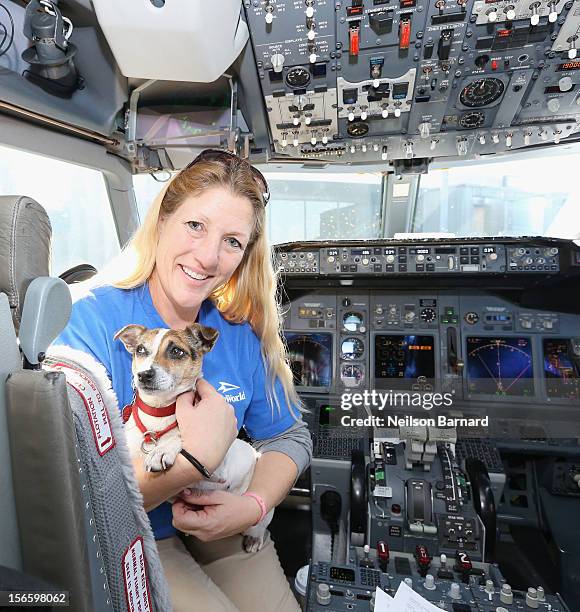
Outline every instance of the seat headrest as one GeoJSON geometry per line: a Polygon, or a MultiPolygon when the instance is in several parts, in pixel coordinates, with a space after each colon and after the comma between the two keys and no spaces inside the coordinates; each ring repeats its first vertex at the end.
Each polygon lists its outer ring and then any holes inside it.
{"type": "Polygon", "coordinates": [[[0,291],[7,294],[15,326],[19,328],[26,290],[33,279],[49,276],[50,247],[52,230],[49,218],[45,210],[34,200],[25,196],[0,196],[0,291]]]}

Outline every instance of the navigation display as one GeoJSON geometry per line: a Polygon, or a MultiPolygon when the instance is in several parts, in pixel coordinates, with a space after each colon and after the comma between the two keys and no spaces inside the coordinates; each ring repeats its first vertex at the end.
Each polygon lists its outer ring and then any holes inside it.
{"type": "Polygon", "coordinates": [[[375,365],[374,370],[376,379],[416,380],[422,377],[426,379],[433,379],[435,371],[434,342],[433,336],[405,335],[386,335],[378,334],[375,338],[375,365]]]}
{"type": "Polygon", "coordinates": [[[580,358],[574,354],[571,339],[543,339],[543,352],[544,356],[543,363],[546,386],[548,397],[575,399],[580,399],[580,358]]]}
{"type": "Polygon", "coordinates": [[[534,395],[533,370],[533,356],[531,343],[529,338],[512,337],[467,337],[467,374],[469,391],[474,394],[482,394],[506,396],[530,396],[534,395]]]}
{"type": "Polygon", "coordinates": [[[285,332],[291,369],[294,377],[294,382],[297,386],[318,388],[325,387],[330,387],[332,380],[332,335],[328,333],[311,333],[285,332]]]}

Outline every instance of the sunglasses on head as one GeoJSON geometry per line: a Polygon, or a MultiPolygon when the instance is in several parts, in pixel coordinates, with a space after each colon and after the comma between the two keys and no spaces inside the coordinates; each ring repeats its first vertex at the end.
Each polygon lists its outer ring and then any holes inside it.
{"type": "Polygon", "coordinates": [[[203,151],[193,160],[186,166],[185,170],[191,167],[198,162],[203,161],[216,161],[224,163],[229,163],[235,160],[240,161],[248,165],[254,177],[263,188],[263,192],[262,194],[265,206],[267,204],[270,198],[270,193],[267,181],[263,174],[258,169],[251,165],[248,161],[241,158],[233,153],[225,150],[213,149],[207,149],[203,151]]]}

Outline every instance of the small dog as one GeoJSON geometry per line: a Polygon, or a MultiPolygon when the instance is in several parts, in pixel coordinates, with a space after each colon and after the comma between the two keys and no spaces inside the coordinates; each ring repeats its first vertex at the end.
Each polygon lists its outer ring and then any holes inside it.
{"type": "MultiPolygon", "coordinates": [[[[181,394],[195,389],[197,381],[202,375],[203,355],[212,349],[219,335],[218,330],[194,323],[183,330],[149,329],[141,325],[128,325],[117,332],[114,337],[122,341],[128,352],[132,354],[132,371],[136,396],[133,404],[124,408],[123,417],[130,455],[143,457],[145,470],[155,472],[171,468],[182,448],[182,444],[175,415],[175,399],[181,394]]],[[[211,481],[198,482],[190,488],[202,490],[221,489],[236,494],[243,494],[247,489],[252,479],[256,463],[260,455],[251,445],[237,438],[231,446],[222,463],[213,474],[211,481]]],[[[259,524],[244,532],[244,547],[247,552],[256,552],[263,546],[266,528],[274,514],[272,509],[259,524]]]]}

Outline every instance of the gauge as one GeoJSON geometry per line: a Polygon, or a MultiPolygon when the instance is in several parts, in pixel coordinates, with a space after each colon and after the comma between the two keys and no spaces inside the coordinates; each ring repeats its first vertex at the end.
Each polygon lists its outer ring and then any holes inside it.
{"type": "Polygon", "coordinates": [[[364,373],[362,367],[358,365],[352,364],[343,364],[341,367],[341,372],[340,374],[342,383],[347,387],[354,387],[359,386],[362,382],[364,378],[364,373]]]}
{"type": "Polygon", "coordinates": [[[421,319],[426,322],[432,322],[436,320],[436,311],[432,308],[423,308],[420,315],[421,319]]]}
{"type": "Polygon", "coordinates": [[[341,358],[347,360],[360,359],[364,353],[364,343],[360,339],[352,337],[348,337],[343,340],[341,344],[341,358]]]}
{"type": "Polygon", "coordinates": [[[369,127],[367,123],[360,121],[354,122],[349,124],[347,128],[347,132],[351,137],[355,138],[359,138],[364,136],[369,132],[369,127]]]}
{"type": "Polygon", "coordinates": [[[467,337],[467,365],[469,389],[473,393],[481,393],[505,396],[510,395],[530,396],[534,394],[532,351],[531,341],[527,338],[467,337]]]}
{"type": "Polygon", "coordinates": [[[350,332],[358,332],[360,327],[363,323],[363,318],[361,314],[353,312],[346,312],[343,317],[343,325],[346,330],[350,332]]]}
{"type": "Polygon", "coordinates": [[[466,129],[475,129],[480,127],[484,125],[485,119],[485,114],[480,111],[474,111],[465,114],[461,116],[459,122],[462,127],[466,129]]]}
{"type": "Polygon", "coordinates": [[[301,66],[296,66],[289,70],[286,76],[286,81],[287,85],[293,88],[302,88],[306,86],[310,81],[310,72],[305,68],[301,66]]]}
{"type": "Polygon", "coordinates": [[[494,78],[484,78],[472,82],[465,87],[460,94],[460,101],[464,106],[472,108],[485,106],[494,102],[500,98],[504,91],[504,84],[500,79],[494,78]]]}
{"type": "Polygon", "coordinates": [[[469,312],[464,315],[464,319],[467,323],[471,325],[475,325],[479,320],[479,315],[475,312],[469,312]]]}

